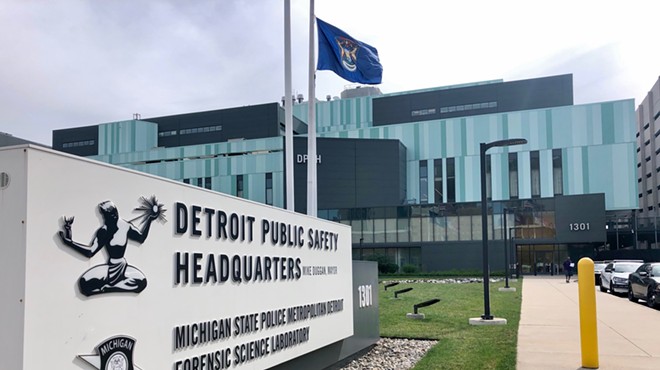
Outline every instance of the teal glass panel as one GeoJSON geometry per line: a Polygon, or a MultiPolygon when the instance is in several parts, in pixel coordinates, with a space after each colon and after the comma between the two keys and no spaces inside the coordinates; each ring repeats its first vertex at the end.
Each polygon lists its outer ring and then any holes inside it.
{"type": "Polygon", "coordinates": [[[450,241],[458,241],[459,239],[459,220],[457,216],[447,216],[446,219],[447,223],[446,227],[447,231],[447,240],[450,241]]]}
{"type": "Polygon", "coordinates": [[[459,240],[466,241],[472,240],[472,233],[471,216],[467,215],[465,216],[459,216],[459,240]]]}
{"type": "Polygon", "coordinates": [[[397,242],[397,219],[395,218],[386,218],[385,220],[384,218],[385,224],[385,241],[388,242],[397,242]]]}
{"type": "Polygon", "coordinates": [[[447,239],[446,217],[438,216],[433,216],[429,218],[429,219],[433,226],[433,236],[435,241],[446,241],[447,239]]]}

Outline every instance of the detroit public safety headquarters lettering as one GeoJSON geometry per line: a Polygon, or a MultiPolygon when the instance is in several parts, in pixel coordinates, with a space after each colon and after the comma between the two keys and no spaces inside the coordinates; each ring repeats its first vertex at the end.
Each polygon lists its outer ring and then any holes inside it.
{"type": "MultiPolygon", "coordinates": [[[[304,248],[321,253],[337,252],[339,235],[330,231],[309,228],[276,220],[260,219],[254,216],[228,212],[218,209],[176,202],[175,207],[175,235],[187,235],[193,240],[203,240],[217,242],[220,249],[227,243],[247,246],[242,254],[206,253],[191,251],[176,251],[174,257],[174,286],[218,286],[229,282],[234,284],[263,283],[297,280],[306,275],[332,275],[338,273],[337,266],[307,266],[294,252],[304,248]],[[257,252],[251,244],[256,244],[277,247],[268,253],[257,252]],[[287,247],[286,255],[277,251],[287,247]]],[[[304,322],[331,314],[343,311],[343,298],[266,311],[249,313],[233,317],[215,318],[178,326],[173,329],[173,347],[175,351],[182,351],[209,343],[217,343],[229,338],[267,331],[278,331],[262,335],[259,339],[179,360],[174,363],[174,370],[189,370],[226,369],[276,353],[309,341],[310,337],[310,325],[286,330],[286,325],[304,322]]]]}

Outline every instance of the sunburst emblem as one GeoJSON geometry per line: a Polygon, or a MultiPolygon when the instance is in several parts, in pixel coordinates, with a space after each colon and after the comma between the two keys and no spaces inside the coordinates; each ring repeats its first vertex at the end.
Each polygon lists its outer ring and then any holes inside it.
{"type": "Polygon", "coordinates": [[[140,206],[136,207],[134,210],[143,212],[144,213],[131,221],[139,219],[141,220],[141,224],[145,222],[145,220],[150,218],[155,219],[159,221],[166,221],[164,204],[158,202],[155,196],[153,195],[147,198],[143,196],[139,199],[140,206]]]}

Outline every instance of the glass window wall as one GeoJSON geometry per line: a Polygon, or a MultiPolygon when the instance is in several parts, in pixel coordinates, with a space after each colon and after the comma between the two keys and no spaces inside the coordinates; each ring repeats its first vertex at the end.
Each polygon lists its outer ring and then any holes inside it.
{"type": "Polygon", "coordinates": [[[426,159],[419,162],[419,184],[420,204],[424,204],[428,203],[428,167],[426,159]]]}

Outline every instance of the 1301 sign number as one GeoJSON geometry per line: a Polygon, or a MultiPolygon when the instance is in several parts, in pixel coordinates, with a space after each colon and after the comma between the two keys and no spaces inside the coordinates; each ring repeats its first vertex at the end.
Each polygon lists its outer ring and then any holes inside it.
{"type": "Polygon", "coordinates": [[[569,230],[572,231],[586,231],[590,230],[590,223],[586,222],[588,223],[570,223],[569,226],[569,230]]]}
{"type": "Polygon", "coordinates": [[[358,288],[359,304],[359,308],[363,308],[368,307],[373,305],[372,285],[359,285],[358,288]]]}

